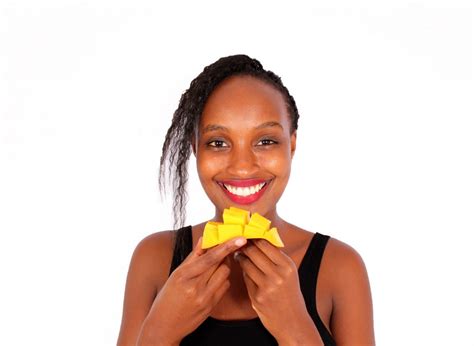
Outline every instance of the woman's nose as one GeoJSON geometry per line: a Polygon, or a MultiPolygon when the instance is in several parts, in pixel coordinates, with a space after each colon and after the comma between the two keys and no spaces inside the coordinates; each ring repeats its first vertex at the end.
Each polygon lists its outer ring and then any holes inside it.
{"type": "Polygon", "coordinates": [[[241,178],[252,177],[259,170],[258,159],[254,152],[249,148],[245,148],[234,146],[232,149],[230,157],[229,156],[228,172],[233,175],[237,177],[243,177],[241,178]]]}

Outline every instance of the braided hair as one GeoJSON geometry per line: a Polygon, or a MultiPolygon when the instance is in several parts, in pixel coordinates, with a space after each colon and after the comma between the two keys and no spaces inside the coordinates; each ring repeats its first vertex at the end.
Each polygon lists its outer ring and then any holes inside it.
{"type": "MultiPolygon", "coordinates": [[[[174,113],[171,125],[167,132],[163,146],[158,179],[160,193],[165,192],[165,180],[171,181],[174,196],[173,209],[174,223],[172,227],[176,230],[184,226],[186,215],[187,192],[186,187],[188,179],[187,165],[191,152],[192,138],[199,124],[202,112],[207,99],[219,83],[229,77],[238,75],[254,77],[275,87],[284,96],[291,122],[291,132],[297,129],[299,116],[298,110],[294,99],[283,84],[280,77],[271,71],[265,70],[260,62],[245,55],[234,55],[221,58],[204,69],[191,83],[189,88],[182,94],[178,107],[174,113]]],[[[177,244],[184,242],[184,239],[177,239],[177,244]]]]}

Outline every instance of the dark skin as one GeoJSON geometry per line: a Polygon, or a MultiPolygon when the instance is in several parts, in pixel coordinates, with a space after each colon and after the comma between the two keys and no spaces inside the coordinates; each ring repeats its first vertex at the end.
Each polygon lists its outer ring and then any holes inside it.
{"type": "MultiPolygon", "coordinates": [[[[144,239],[137,247],[132,258],[126,285],[123,316],[118,345],[178,345],[180,340],[196,328],[209,316],[225,320],[249,319],[259,317],[265,327],[277,340],[280,345],[323,345],[318,332],[308,313],[299,286],[298,269],[313,234],[282,219],[277,213],[277,203],[285,189],[290,175],[291,162],[296,149],[296,131],[291,131],[290,120],[284,98],[278,90],[263,81],[247,76],[234,76],[221,83],[213,92],[207,101],[193,141],[193,150],[201,183],[208,197],[215,206],[214,221],[220,221],[224,208],[232,206],[257,212],[269,219],[277,229],[286,247],[278,249],[265,240],[250,240],[239,246],[234,244],[235,238],[208,250],[199,249],[205,222],[192,227],[194,252],[167,278],[172,256],[172,231],[154,233],[144,239]],[[249,205],[239,205],[230,200],[216,181],[256,178],[271,180],[261,198],[249,205]]],[[[369,282],[363,261],[355,250],[334,238],[330,238],[323,256],[316,291],[316,301],[318,312],[323,322],[330,330],[338,345],[374,345],[372,306],[369,282]]]]}

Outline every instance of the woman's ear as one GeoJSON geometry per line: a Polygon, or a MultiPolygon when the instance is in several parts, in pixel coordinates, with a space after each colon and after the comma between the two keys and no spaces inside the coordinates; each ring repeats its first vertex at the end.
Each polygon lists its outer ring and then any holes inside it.
{"type": "Polygon", "coordinates": [[[290,139],[291,151],[291,158],[293,158],[296,148],[296,144],[297,132],[295,129],[291,135],[290,139]]]}

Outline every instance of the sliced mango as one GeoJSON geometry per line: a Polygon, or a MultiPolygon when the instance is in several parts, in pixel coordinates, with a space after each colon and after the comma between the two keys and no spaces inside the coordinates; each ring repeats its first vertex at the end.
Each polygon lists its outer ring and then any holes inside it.
{"type": "Polygon", "coordinates": [[[246,224],[249,222],[250,216],[250,212],[246,210],[234,207],[230,207],[229,209],[232,213],[242,215],[244,219],[244,224],[246,224]]]}
{"type": "Polygon", "coordinates": [[[262,229],[248,224],[249,225],[245,225],[244,230],[243,236],[244,236],[248,239],[263,238],[265,232],[266,231],[262,229]]]}
{"type": "Polygon", "coordinates": [[[262,238],[267,240],[275,246],[280,247],[285,247],[278,233],[277,228],[274,227],[270,229],[271,221],[257,213],[253,213],[250,217],[250,212],[246,210],[233,207],[231,207],[223,211],[223,223],[211,221],[206,224],[203,234],[202,247],[204,249],[215,246],[235,237],[242,236],[246,237],[248,239],[255,239],[262,238]]]}
{"type": "Polygon", "coordinates": [[[284,247],[284,245],[275,227],[272,228],[264,234],[263,238],[267,240],[271,243],[277,247],[284,247]]]}
{"type": "Polygon", "coordinates": [[[231,209],[224,209],[224,210],[223,216],[224,224],[236,224],[244,226],[244,225],[248,223],[249,216],[249,212],[241,209],[235,208],[231,209]]]}
{"type": "Polygon", "coordinates": [[[252,214],[252,215],[249,222],[249,225],[252,226],[268,231],[270,228],[271,221],[267,219],[256,212],[252,214]]]}
{"type": "Polygon", "coordinates": [[[202,249],[204,249],[209,248],[215,245],[219,241],[218,234],[218,229],[217,225],[221,223],[210,221],[205,226],[203,234],[202,245],[202,249]]]}
{"type": "Polygon", "coordinates": [[[218,225],[218,237],[219,243],[222,243],[230,239],[235,237],[242,236],[243,232],[243,227],[242,225],[230,224],[220,224],[222,225],[218,225]]]}

